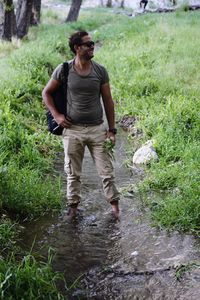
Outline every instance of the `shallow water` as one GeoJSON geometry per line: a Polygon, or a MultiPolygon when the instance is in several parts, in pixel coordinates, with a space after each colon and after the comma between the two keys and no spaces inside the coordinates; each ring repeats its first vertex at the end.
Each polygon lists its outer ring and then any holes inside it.
{"type": "MultiPolygon", "coordinates": [[[[142,202],[137,192],[122,194],[120,203],[121,213],[120,221],[114,220],[110,210],[110,206],[104,198],[101,188],[101,182],[88,152],[86,152],[83,169],[82,184],[82,201],[79,215],[76,221],[72,222],[68,219],[67,210],[62,211],[60,215],[52,217],[47,216],[30,224],[26,224],[23,239],[24,247],[29,248],[36,236],[34,248],[43,255],[47,255],[49,246],[55,250],[56,254],[53,264],[54,270],[63,272],[69,285],[79,278],[79,284],[67,294],[69,300],[78,299],[120,300],[175,299],[200,300],[200,267],[194,267],[188,272],[183,273],[182,278],[178,281],[175,276],[177,267],[199,261],[200,254],[198,244],[191,235],[181,235],[177,232],[170,233],[152,227],[148,210],[142,206],[142,202]]],[[[122,164],[126,157],[125,151],[126,143],[126,134],[121,131],[116,146],[116,159],[115,164],[117,185],[122,190],[131,183],[135,183],[144,175],[140,169],[131,171],[122,164]]],[[[55,165],[63,173],[63,156],[55,165]]],[[[65,180],[63,175],[63,181],[65,187],[65,180]]]]}

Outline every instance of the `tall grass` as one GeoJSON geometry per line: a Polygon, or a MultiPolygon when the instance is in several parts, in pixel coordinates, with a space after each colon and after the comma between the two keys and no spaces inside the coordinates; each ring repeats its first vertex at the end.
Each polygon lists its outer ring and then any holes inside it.
{"type": "Polygon", "coordinates": [[[32,255],[26,255],[21,261],[20,263],[16,263],[12,256],[9,261],[6,262],[0,259],[0,299],[21,300],[21,299],[28,300],[34,300],[38,299],[51,300],[61,300],[67,299],[59,293],[56,285],[59,280],[64,280],[60,274],[53,272],[51,265],[51,255],[47,263],[38,263],[32,255]]]}
{"type": "Polygon", "coordinates": [[[57,300],[66,299],[58,290],[58,283],[67,288],[64,279],[61,273],[53,271],[52,264],[53,255],[51,249],[49,251],[48,258],[46,262],[37,259],[30,253],[23,253],[18,244],[20,229],[20,225],[16,222],[11,221],[6,215],[2,215],[0,221],[0,254],[1,252],[0,261],[0,299],[21,299],[27,300],[32,299],[42,299],[57,300]]]}
{"type": "Polygon", "coordinates": [[[18,247],[16,245],[16,241],[18,237],[19,232],[18,225],[15,221],[14,224],[11,220],[4,215],[3,215],[0,220],[0,249],[1,255],[7,256],[10,251],[18,251],[18,247]]]}

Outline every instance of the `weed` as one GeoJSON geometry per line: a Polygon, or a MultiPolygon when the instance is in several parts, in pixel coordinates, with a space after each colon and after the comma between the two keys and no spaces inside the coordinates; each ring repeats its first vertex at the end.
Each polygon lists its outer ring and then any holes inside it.
{"type": "Polygon", "coordinates": [[[200,267],[199,263],[195,262],[193,262],[183,265],[179,265],[181,266],[177,267],[175,273],[176,279],[180,281],[182,278],[185,272],[188,272],[195,268],[200,268],[200,267]]]}
{"type": "Polygon", "coordinates": [[[115,145],[110,138],[107,138],[104,143],[104,151],[110,155],[113,160],[114,160],[114,147],[115,145]]]}
{"type": "Polygon", "coordinates": [[[63,281],[63,277],[61,274],[53,272],[51,265],[52,261],[52,257],[49,255],[47,263],[38,263],[32,255],[27,255],[19,262],[15,261],[14,257],[11,257],[8,261],[0,260],[0,295],[1,299],[20,300],[18,299],[33,300],[37,299],[54,300],[59,300],[66,299],[59,293],[56,285],[59,279],[63,281]]]}

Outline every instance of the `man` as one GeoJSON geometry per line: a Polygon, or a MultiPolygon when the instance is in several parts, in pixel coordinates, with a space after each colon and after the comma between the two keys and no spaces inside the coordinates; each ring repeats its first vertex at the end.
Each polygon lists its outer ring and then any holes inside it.
{"type": "Polygon", "coordinates": [[[63,71],[62,64],[58,66],[54,71],[51,78],[42,92],[44,102],[58,124],[63,127],[63,134],[62,134],[65,156],[65,171],[67,175],[67,196],[70,216],[73,217],[77,215],[77,207],[80,202],[80,179],[84,154],[85,146],[87,146],[96,165],[98,173],[102,180],[103,188],[105,196],[110,203],[115,217],[119,218],[119,209],[118,202],[120,197],[115,185],[112,162],[109,154],[105,152],[104,142],[107,137],[114,143],[116,131],[115,126],[115,122],[114,105],[111,94],[108,74],[105,68],[92,60],[94,53],[94,43],[88,33],[84,31],[80,31],[71,35],[69,39],[69,47],[75,55],[74,59],[69,62],[68,87],[67,92],[67,118],[56,110],[51,96],[54,91],[59,88],[63,78],[63,71]],[[101,95],[108,123],[108,129],[106,130],[103,124],[103,111],[100,99],[101,95]]]}
{"type": "Polygon", "coordinates": [[[144,8],[144,11],[148,3],[148,0],[141,0],[140,3],[140,8],[142,8],[142,4],[144,4],[143,10],[144,8]]]}

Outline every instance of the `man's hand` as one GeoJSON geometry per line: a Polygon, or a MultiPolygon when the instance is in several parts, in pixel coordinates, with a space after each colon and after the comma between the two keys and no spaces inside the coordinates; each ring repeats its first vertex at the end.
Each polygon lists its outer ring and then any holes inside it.
{"type": "Polygon", "coordinates": [[[115,137],[110,137],[112,136],[108,137],[107,137],[104,142],[104,149],[105,153],[109,154],[113,161],[114,159],[115,161],[114,153],[115,141],[112,139],[115,137]]]}
{"type": "Polygon", "coordinates": [[[107,131],[107,138],[109,138],[112,142],[114,145],[116,141],[115,135],[111,132],[107,131]]]}
{"type": "Polygon", "coordinates": [[[72,123],[71,124],[71,119],[67,117],[67,119],[63,114],[60,114],[56,115],[56,117],[54,117],[55,120],[58,125],[64,128],[70,128],[72,123]]]}

